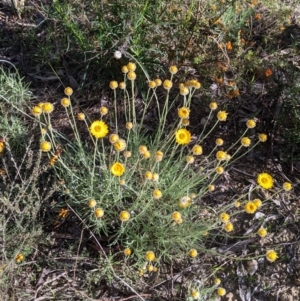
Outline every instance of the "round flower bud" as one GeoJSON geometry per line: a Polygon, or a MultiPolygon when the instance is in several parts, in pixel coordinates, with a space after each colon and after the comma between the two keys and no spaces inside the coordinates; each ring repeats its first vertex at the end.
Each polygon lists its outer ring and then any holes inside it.
{"type": "Polygon", "coordinates": [[[195,258],[198,254],[197,250],[195,249],[190,249],[189,254],[189,255],[191,258],[195,258]]]}
{"type": "Polygon", "coordinates": [[[101,208],[96,208],[94,213],[97,218],[102,218],[104,215],[104,210],[101,208]]]}
{"type": "Polygon", "coordinates": [[[66,87],[64,90],[64,94],[68,96],[71,96],[73,93],[73,89],[70,87],[66,87]]]}
{"type": "Polygon", "coordinates": [[[100,114],[104,116],[105,115],[108,113],[108,108],[104,106],[102,106],[101,108],[100,106],[99,112],[100,110],[100,114]]]}
{"type": "Polygon", "coordinates": [[[67,107],[70,106],[70,99],[68,98],[62,98],[61,100],[61,104],[63,107],[67,107]]]}
{"type": "Polygon", "coordinates": [[[109,87],[114,90],[115,89],[118,87],[118,82],[116,81],[111,81],[110,80],[109,87]]]}
{"type": "Polygon", "coordinates": [[[40,144],[40,150],[44,152],[47,152],[51,150],[51,143],[47,141],[42,141],[40,144]]]}
{"type": "Polygon", "coordinates": [[[78,113],[77,115],[77,119],[81,121],[83,121],[85,118],[85,114],[83,113],[78,113]]]}
{"type": "Polygon", "coordinates": [[[95,207],[97,203],[96,200],[92,199],[88,201],[88,207],[93,208],[95,207]]]}
{"type": "Polygon", "coordinates": [[[163,86],[166,90],[170,90],[171,89],[173,84],[172,81],[168,80],[166,80],[163,82],[163,86]]]}

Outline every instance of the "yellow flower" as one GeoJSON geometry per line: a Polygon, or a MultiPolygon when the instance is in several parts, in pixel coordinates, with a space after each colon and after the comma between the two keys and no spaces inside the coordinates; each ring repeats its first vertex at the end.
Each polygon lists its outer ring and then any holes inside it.
{"type": "Polygon", "coordinates": [[[154,81],[149,81],[148,84],[149,88],[154,89],[156,86],[156,82],[154,81]]]}
{"type": "Polygon", "coordinates": [[[269,262],[273,262],[278,258],[279,258],[277,254],[274,250],[268,250],[266,253],[266,257],[269,262]]]}
{"type": "Polygon", "coordinates": [[[126,129],[130,130],[134,127],[133,126],[132,122],[127,122],[125,126],[126,126],[126,129]]]}
{"type": "Polygon", "coordinates": [[[184,87],[180,87],[180,95],[184,96],[188,94],[189,93],[189,89],[187,87],[183,86],[184,87]]]}
{"type": "Polygon", "coordinates": [[[218,151],[216,154],[216,159],[220,161],[225,160],[226,160],[226,154],[227,156],[226,152],[222,151],[218,151]]]}
{"type": "Polygon", "coordinates": [[[288,182],[284,182],[283,185],[283,189],[286,191],[290,191],[292,188],[292,184],[288,182]]]}
{"type": "Polygon", "coordinates": [[[119,215],[120,220],[123,222],[128,221],[130,218],[130,213],[127,211],[121,211],[121,213],[119,215]]]}
{"type": "Polygon", "coordinates": [[[153,173],[152,176],[152,181],[156,181],[156,183],[159,179],[159,174],[155,173],[153,173]]]}
{"type": "Polygon", "coordinates": [[[211,102],[209,106],[211,110],[216,110],[218,106],[216,102],[211,102]]]}
{"type": "Polygon", "coordinates": [[[186,207],[190,206],[191,202],[191,198],[188,196],[184,196],[180,198],[179,203],[179,207],[184,208],[188,208],[186,207]]]}
{"type": "Polygon", "coordinates": [[[194,299],[198,299],[200,296],[199,292],[197,290],[193,289],[194,290],[191,290],[190,296],[194,299]]]}
{"type": "Polygon", "coordinates": [[[174,66],[170,66],[169,71],[172,75],[176,74],[178,72],[178,68],[177,67],[173,65],[174,66]]]}
{"type": "Polygon", "coordinates": [[[145,179],[148,180],[152,180],[152,172],[151,171],[147,171],[144,176],[145,176],[145,179]]]}
{"type": "Polygon", "coordinates": [[[130,158],[132,154],[131,153],[130,151],[125,151],[124,154],[125,159],[126,158],[130,158]]]}
{"type": "Polygon", "coordinates": [[[64,90],[64,94],[68,96],[71,96],[73,93],[73,89],[70,87],[66,87],[64,90]]]}
{"type": "Polygon", "coordinates": [[[193,156],[187,156],[186,159],[187,163],[190,164],[194,163],[195,159],[193,156]]]}
{"type": "Polygon", "coordinates": [[[54,108],[53,104],[49,102],[47,102],[43,104],[42,109],[44,113],[51,114],[49,113],[53,112],[54,108]]]}
{"type": "Polygon", "coordinates": [[[150,262],[155,260],[156,256],[155,258],[155,253],[152,251],[147,251],[145,255],[146,262],[147,261],[151,261],[150,262]]]}
{"type": "Polygon", "coordinates": [[[247,137],[243,137],[241,140],[241,142],[242,146],[247,147],[249,147],[251,143],[251,140],[247,137]]]}
{"type": "Polygon", "coordinates": [[[190,248],[189,255],[191,258],[195,258],[196,257],[198,253],[196,249],[191,249],[190,248]]]}
{"type": "Polygon", "coordinates": [[[185,118],[181,119],[181,121],[182,125],[187,126],[190,124],[189,119],[188,118],[185,118]]]}
{"type": "Polygon", "coordinates": [[[176,131],[175,135],[176,141],[179,144],[183,144],[181,145],[188,144],[191,140],[191,134],[188,130],[184,129],[180,129],[176,131]]]}
{"type": "Polygon", "coordinates": [[[208,190],[211,192],[215,190],[215,185],[212,185],[212,184],[208,186],[208,190]]]}
{"type": "Polygon", "coordinates": [[[63,107],[67,107],[70,106],[70,99],[68,98],[62,98],[61,100],[61,104],[63,107]]]}
{"type": "Polygon", "coordinates": [[[124,82],[120,82],[119,84],[119,88],[122,90],[124,90],[126,87],[126,83],[124,82]]]}
{"type": "Polygon", "coordinates": [[[219,165],[216,169],[216,173],[219,174],[225,173],[224,172],[224,168],[220,166],[219,165]]]}
{"type": "Polygon", "coordinates": [[[132,81],[136,79],[136,73],[132,71],[129,71],[127,74],[127,78],[132,81]]]}
{"type": "Polygon", "coordinates": [[[115,143],[120,139],[118,135],[119,134],[111,134],[109,137],[109,139],[110,143],[114,144],[115,143]]]}
{"type": "Polygon", "coordinates": [[[123,179],[122,178],[119,182],[120,185],[123,186],[126,184],[125,180],[123,179]]]}
{"type": "Polygon", "coordinates": [[[0,153],[2,153],[4,151],[5,147],[5,143],[2,141],[0,141],[0,153]]]}
{"type": "Polygon", "coordinates": [[[247,127],[249,128],[253,128],[257,125],[256,124],[255,120],[251,119],[249,119],[246,123],[247,127]]]}
{"type": "Polygon", "coordinates": [[[155,162],[161,162],[163,158],[163,152],[161,151],[156,151],[155,156],[154,154],[154,158],[155,162]]]}
{"type": "Polygon", "coordinates": [[[222,146],[224,143],[223,139],[219,138],[217,138],[215,142],[217,146],[222,146]]]}
{"type": "Polygon", "coordinates": [[[162,197],[162,193],[159,189],[155,189],[153,192],[153,197],[156,199],[160,199],[162,197]]]}
{"type": "Polygon", "coordinates": [[[115,162],[110,168],[111,173],[115,176],[122,176],[125,171],[125,168],[123,164],[118,162],[115,162]]]}
{"type": "Polygon", "coordinates": [[[83,121],[85,118],[85,114],[83,113],[78,113],[77,115],[77,119],[81,121],[83,121]]]}
{"type": "Polygon", "coordinates": [[[224,296],[226,294],[226,290],[225,289],[220,287],[220,288],[217,289],[217,294],[220,296],[224,296]]]}
{"type": "Polygon", "coordinates": [[[96,200],[92,199],[88,201],[88,207],[93,208],[95,207],[97,203],[96,200]]]}
{"type": "Polygon", "coordinates": [[[196,144],[196,145],[193,146],[192,151],[194,155],[201,155],[203,151],[202,146],[196,144]]]}
{"type": "Polygon", "coordinates": [[[99,110],[101,115],[103,116],[107,114],[108,112],[108,108],[104,106],[102,106],[102,108],[101,106],[99,110]]]}
{"type": "Polygon", "coordinates": [[[94,213],[97,218],[102,218],[104,215],[104,210],[101,208],[97,208],[94,213]]]}
{"type": "Polygon", "coordinates": [[[140,147],[139,145],[139,153],[142,155],[148,151],[147,147],[145,145],[141,145],[140,147]]]}
{"type": "Polygon", "coordinates": [[[155,82],[157,86],[161,86],[162,82],[161,79],[157,78],[156,80],[155,78],[155,82]]]}
{"type": "Polygon", "coordinates": [[[132,252],[130,248],[125,248],[124,251],[123,250],[125,256],[130,256],[132,252]]]}
{"type": "Polygon", "coordinates": [[[225,111],[219,111],[217,115],[217,119],[220,121],[226,121],[228,113],[225,111]]]}
{"type": "Polygon", "coordinates": [[[220,219],[223,223],[227,223],[229,221],[230,217],[230,215],[224,212],[222,213],[221,213],[219,217],[220,217],[220,219]]]}
{"type": "Polygon", "coordinates": [[[251,214],[255,213],[258,208],[257,207],[253,202],[247,202],[245,205],[245,211],[250,214],[251,214]]]}
{"type": "Polygon", "coordinates": [[[172,218],[175,222],[176,221],[181,219],[181,215],[180,212],[176,211],[175,210],[172,214],[172,218]]]}
{"type": "Polygon", "coordinates": [[[260,173],[257,178],[257,182],[262,188],[267,189],[271,189],[273,187],[274,183],[274,181],[271,175],[267,173],[260,173]]]}
{"type": "Polygon", "coordinates": [[[125,140],[124,139],[120,139],[115,143],[113,144],[116,151],[120,152],[121,151],[125,150],[125,149],[127,145],[125,140]]]}
{"type": "Polygon", "coordinates": [[[221,279],[219,278],[215,278],[214,283],[215,285],[219,285],[221,283],[221,279]]]}
{"type": "Polygon", "coordinates": [[[201,88],[201,83],[194,79],[192,80],[191,81],[191,85],[194,89],[198,89],[201,88]]]}
{"type": "Polygon", "coordinates": [[[147,265],[147,270],[148,272],[152,272],[154,268],[154,266],[152,265],[147,265]]]}
{"type": "Polygon", "coordinates": [[[267,135],[263,133],[262,133],[258,135],[258,138],[260,142],[265,142],[267,139],[267,135]]]}
{"type": "Polygon", "coordinates": [[[50,151],[51,149],[51,143],[47,141],[43,141],[40,143],[40,147],[41,151],[46,152],[50,151]]]}
{"type": "Polygon", "coordinates": [[[106,123],[101,120],[97,120],[93,122],[92,123],[90,126],[90,133],[96,138],[104,138],[108,133],[108,127],[106,123]]]}
{"type": "Polygon", "coordinates": [[[263,238],[264,237],[267,235],[267,230],[264,228],[260,228],[257,233],[259,236],[263,238]]]}
{"type": "Polygon", "coordinates": [[[235,207],[238,208],[240,207],[241,203],[239,201],[235,201],[234,204],[235,207]]]}
{"type": "Polygon", "coordinates": [[[181,118],[188,118],[190,113],[190,112],[189,108],[185,107],[180,107],[182,108],[178,109],[178,116],[181,118]]]}
{"type": "Polygon", "coordinates": [[[234,228],[232,223],[230,222],[228,222],[224,224],[223,227],[226,232],[230,232],[233,231],[234,228]]]}
{"type": "Polygon", "coordinates": [[[127,71],[129,71],[127,66],[124,65],[124,67],[123,65],[121,71],[122,69],[122,73],[126,73],[125,74],[129,72],[127,71]]]}
{"type": "Polygon", "coordinates": [[[114,90],[115,89],[118,87],[118,82],[116,81],[111,81],[110,80],[109,87],[114,90]]]}
{"type": "Polygon", "coordinates": [[[257,207],[258,208],[260,208],[262,205],[262,203],[260,199],[254,199],[253,202],[257,207]]]}
{"type": "Polygon", "coordinates": [[[168,80],[166,80],[163,82],[163,86],[166,90],[170,90],[171,89],[173,85],[172,81],[168,80]]]}
{"type": "Polygon", "coordinates": [[[16,255],[15,259],[17,263],[19,263],[23,261],[24,260],[24,256],[20,253],[16,255]]]}
{"type": "Polygon", "coordinates": [[[66,218],[68,214],[69,210],[67,209],[62,208],[59,213],[59,215],[58,213],[59,217],[64,218],[66,218]]]}
{"type": "Polygon", "coordinates": [[[129,62],[127,65],[128,70],[131,71],[135,71],[136,69],[136,64],[132,62],[129,62]]]}
{"type": "Polygon", "coordinates": [[[34,106],[31,111],[32,114],[37,117],[41,115],[42,111],[42,110],[43,109],[38,106],[34,106]]]}
{"type": "Polygon", "coordinates": [[[150,155],[151,157],[150,151],[147,150],[143,155],[142,153],[143,158],[146,159],[150,158],[150,155]]]}

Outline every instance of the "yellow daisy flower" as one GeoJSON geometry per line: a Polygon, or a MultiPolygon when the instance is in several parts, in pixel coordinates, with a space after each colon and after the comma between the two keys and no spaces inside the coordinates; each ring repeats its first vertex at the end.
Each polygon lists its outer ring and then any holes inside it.
{"type": "Polygon", "coordinates": [[[186,207],[190,206],[191,202],[191,198],[188,196],[184,196],[180,198],[179,203],[179,207],[184,208],[188,208],[186,207]]]}
{"type": "Polygon", "coordinates": [[[216,110],[218,106],[216,102],[211,102],[209,106],[211,110],[216,110]]]}
{"type": "Polygon", "coordinates": [[[253,202],[257,207],[258,208],[260,208],[262,205],[262,201],[259,199],[254,199],[253,202]]]}
{"type": "Polygon", "coordinates": [[[264,237],[267,235],[267,230],[264,228],[260,228],[257,232],[258,235],[263,238],[264,237]]]}
{"type": "Polygon", "coordinates": [[[228,222],[224,224],[223,227],[226,232],[232,232],[234,228],[232,223],[230,222],[228,222]]]}
{"type": "Polygon", "coordinates": [[[71,96],[73,93],[73,89],[70,87],[66,87],[64,90],[64,94],[68,96],[71,96]]]}
{"type": "Polygon", "coordinates": [[[42,110],[43,109],[38,106],[34,106],[31,111],[32,114],[37,117],[41,115],[42,111],[42,110]]]}
{"type": "Polygon", "coordinates": [[[47,152],[51,150],[51,143],[47,141],[42,141],[40,144],[40,150],[44,152],[47,152]]]}
{"type": "Polygon", "coordinates": [[[217,294],[220,296],[224,296],[226,294],[226,290],[225,289],[220,287],[220,288],[217,289],[217,294]]]}
{"type": "Polygon", "coordinates": [[[247,147],[249,147],[251,143],[251,140],[247,137],[243,137],[241,140],[241,142],[242,146],[247,147]]]}
{"type": "Polygon", "coordinates": [[[126,125],[125,125],[127,130],[131,130],[133,127],[133,126],[132,122],[127,122],[126,125]]]}
{"type": "Polygon", "coordinates": [[[258,138],[260,142],[265,142],[267,139],[267,135],[263,133],[262,133],[258,135],[258,138]]]}
{"type": "Polygon", "coordinates": [[[123,65],[121,69],[122,73],[124,73],[125,74],[129,72],[128,67],[124,65],[124,67],[123,65]]]}
{"type": "Polygon", "coordinates": [[[127,65],[127,69],[130,71],[135,71],[136,69],[136,64],[132,62],[129,62],[127,65]]]}
{"type": "Polygon", "coordinates": [[[126,87],[126,83],[124,82],[120,82],[119,84],[119,88],[122,90],[124,90],[126,87]]]}
{"type": "Polygon", "coordinates": [[[216,159],[220,161],[226,160],[227,155],[226,152],[222,151],[218,151],[216,154],[216,159]]]}
{"type": "Polygon", "coordinates": [[[161,86],[162,84],[162,83],[161,79],[157,78],[156,80],[155,78],[155,82],[157,86],[161,86]]]}
{"type": "Polygon", "coordinates": [[[77,115],[77,119],[81,121],[83,121],[85,118],[85,114],[83,113],[78,113],[77,115]]]}
{"type": "Polygon", "coordinates": [[[226,121],[228,113],[225,111],[219,111],[217,115],[217,119],[220,121],[226,121]]]}
{"type": "Polygon", "coordinates": [[[195,249],[190,249],[189,254],[189,255],[191,258],[195,258],[198,254],[197,250],[195,249]]]}
{"type": "Polygon", "coordinates": [[[70,105],[70,99],[65,97],[66,98],[62,98],[61,101],[61,105],[64,107],[69,107],[70,105]]]}
{"type": "Polygon", "coordinates": [[[153,89],[157,87],[155,86],[157,86],[155,81],[149,81],[148,84],[149,88],[153,89]]]}
{"type": "Polygon", "coordinates": [[[129,71],[127,74],[127,78],[132,81],[136,79],[136,73],[132,71],[129,71]]]}
{"type": "Polygon", "coordinates": [[[121,211],[121,213],[119,215],[120,220],[123,222],[128,221],[130,218],[130,213],[127,211],[121,211]]]}
{"type": "Polygon", "coordinates": [[[115,143],[113,144],[116,151],[120,152],[124,150],[125,150],[125,149],[127,145],[125,140],[124,139],[120,139],[115,143]]]}
{"type": "Polygon", "coordinates": [[[190,296],[194,299],[198,299],[200,296],[199,292],[197,290],[193,289],[192,291],[191,289],[190,296]]]}
{"type": "Polygon", "coordinates": [[[216,169],[216,173],[219,174],[223,174],[224,172],[224,168],[220,166],[219,165],[216,169]]]}
{"type": "Polygon", "coordinates": [[[106,115],[108,112],[108,108],[104,106],[100,107],[99,111],[102,116],[106,115]]]}
{"type": "Polygon", "coordinates": [[[160,199],[162,197],[162,193],[159,189],[155,189],[153,192],[153,197],[156,199],[160,199]]]}
{"type": "Polygon", "coordinates": [[[257,182],[262,188],[267,189],[271,189],[273,187],[274,183],[273,177],[270,174],[266,173],[260,173],[257,178],[257,182]]]}
{"type": "Polygon", "coordinates": [[[180,95],[184,96],[187,95],[188,95],[189,91],[189,89],[187,87],[183,86],[184,87],[180,87],[180,95]]]}
{"type": "Polygon", "coordinates": [[[110,169],[111,173],[115,176],[119,176],[119,177],[123,175],[125,171],[125,167],[122,163],[116,162],[110,167],[110,169]]]}
{"type": "Polygon", "coordinates": [[[181,215],[180,212],[176,211],[175,210],[172,214],[172,219],[175,221],[181,219],[181,215]]]}
{"type": "Polygon", "coordinates": [[[53,104],[49,102],[47,102],[43,104],[42,109],[44,113],[51,114],[49,113],[53,112],[54,108],[53,104]]]}
{"type": "Polygon", "coordinates": [[[219,138],[217,138],[215,142],[217,146],[222,146],[224,143],[223,139],[219,138]]]}
{"type": "Polygon", "coordinates": [[[174,66],[170,66],[169,71],[172,75],[176,74],[178,72],[178,68],[177,67],[173,65],[174,66]]]}
{"type": "Polygon", "coordinates": [[[132,252],[130,248],[125,248],[123,252],[125,256],[130,256],[132,252]]]}
{"type": "Polygon", "coordinates": [[[168,80],[166,80],[163,82],[163,86],[166,90],[170,90],[171,89],[173,85],[172,81],[168,80]]]}
{"type": "Polygon", "coordinates": [[[202,146],[201,146],[197,144],[193,146],[192,151],[194,155],[201,155],[203,152],[202,146]]]}
{"type": "Polygon", "coordinates": [[[229,221],[230,217],[230,215],[224,212],[222,213],[221,213],[219,217],[220,217],[220,219],[223,223],[227,223],[229,221]]]}
{"type": "Polygon", "coordinates": [[[250,119],[248,120],[247,120],[246,124],[248,128],[253,128],[257,125],[256,124],[255,120],[251,119],[250,119]]]}
{"type": "Polygon", "coordinates": [[[288,182],[284,182],[283,185],[283,189],[286,191],[290,191],[292,188],[292,184],[288,182]]]}
{"type": "Polygon", "coordinates": [[[155,162],[161,162],[163,158],[163,152],[161,151],[156,151],[155,156],[154,154],[154,158],[155,162]]]}
{"type": "Polygon", "coordinates": [[[88,201],[88,207],[93,208],[97,205],[97,204],[96,200],[92,199],[88,201]]]}
{"type": "Polygon", "coordinates": [[[116,81],[110,81],[109,86],[111,89],[115,90],[118,86],[118,82],[116,81]]]}
{"type": "Polygon", "coordinates": [[[97,208],[94,213],[97,218],[102,218],[104,215],[104,210],[101,208],[97,208]]]}
{"type": "Polygon", "coordinates": [[[256,203],[250,202],[248,202],[246,203],[244,208],[247,213],[251,214],[255,213],[258,208],[257,207],[255,204],[256,203]]]}
{"type": "Polygon", "coordinates": [[[274,250],[268,250],[266,253],[266,257],[269,262],[273,262],[276,261],[277,258],[279,258],[277,254],[274,250]]]}
{"type": "Polygon", "coordinates": [[[111,134],[109,137],[109,139],[110,143],[114,144],[120,139],[118,134],[111,134]]]}
{"type": "Polygon", "coordinates": [[[24,256],[20,253],[16,255],[15,259],[17,263],[19,263],[23,261],[24,260],[24,256]]]}
{"type": "Polygon", "coordinates": [[[101,120],[97,120],[93,122],[92,123],[90,126],[90,132],[94,137],[98,139],[99,138],[104,138],[108,133],[109,132],[107,124],[101,120]]]}
{"type": "Polygon", "coordinates": [[[180,129],[176,131],[175,135],[176,141],[178,144],[182,144],[183,145],[188,144],[191,140],[191,134],[188,130],[184,129],[180,129]]]}
{"type": "Polygon", "coordinates": [[[189,108],[185,107],[180,107],[182,108],[178,109],[178,117],[183,118],[188,118],[190,113],[190,112],[189,108]]]}
{"type": "Polygon", "coordinates": [[[155,258],[155,253],[152,251],[147,251],[145,255],[146,262],[147,261],[151,261],[150,262],[155,260],[156,256],[155,258]]]}

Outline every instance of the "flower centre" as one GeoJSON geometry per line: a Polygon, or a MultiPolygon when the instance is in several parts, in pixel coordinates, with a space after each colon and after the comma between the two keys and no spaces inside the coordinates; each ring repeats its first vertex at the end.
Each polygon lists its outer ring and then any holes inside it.
{"type": "Polygon", "coordinates": [[[94,130],[97,132],[100,132],[101,130],[101,126],[95,126],[94,130]]]}

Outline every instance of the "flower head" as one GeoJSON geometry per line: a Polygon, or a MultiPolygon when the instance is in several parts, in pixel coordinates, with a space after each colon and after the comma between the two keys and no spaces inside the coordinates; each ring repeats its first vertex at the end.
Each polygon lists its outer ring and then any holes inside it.
{"type": "Polygon", "coordinates": [[[216,110],[218,106],[216,102],[211,102],[209,105],[210,109],[212,110],[216,110]]]}
{"type": "Polygon", "coordinates": [[[190,112],[189,108],[185,107],[180,107],[182,108],[178,109],[178,116],[181,118],[188,118],[190,113],[190,112]]]}
{"type": "Polygon", "coordinates": [[[123,252],[125,256],[130,256],[132,252],[130,248],[125,248],[123,252]]]}
{"type": "Polygon", "coordinates": [[[104,210],[101,208],[96,208],[94,213],[97,218],[102,218],[104,215],[104,210]]]}
{"type": "Polygon", "coordinates": [[[246,124],[248,128],[253,128],[257,125],[256,124],[255,120],[251,119],[250,119],[248,120],[247,120],[246,124]]]}
{"type": "Polygon", "coordinates": [[[220,296],[224,296],[226,294],[226,290],[223,288],[219,287],[217,290],[217,294],[220,296]]]}
{"type": "Polygon", "coordinates": [[[108,112],[108,108],[104,106],[101,106],[99,110],[100,114],[103,116],[107,114],[108,112]]]}
{"type": "Polygon", "coordinates": [[[132,62],[129,62],[127,65],[128,70],[131,71],[135,71],[136,69],[136,64],[132,62]]]}
{"type": "Polygon", "coordinates": [[[197,250],[195,249],[190,249],[189,254],[189,255],[191,258],[195,258],[198,254],[197,250]]]}
{"type": "Polygon", "coordinates": [[[78,113],[77,115],[77,119],[81,121],[83,121],[85,118],[85,114],[83,113],[78,113]]]}
{"type": "Polygon", "coordinates": [[[70,99],[65,97],[61,99],[61,104],[63,107],[67,107],[70,106],[70,99]]]}
{"type": "Polygon", "coordinates": [[[266,173],[260,173],[257,178],[257,182],[262,188],[267,189],[271,189],[273,187],[274,183],[273,177],[270,174],[266,173]]]}
{"type": "Polygon", "coordinates": [[[224,168],[222,166],[218,166],[216,169],[216,173],[219,174],[223,174],[224,172],[224,168]]]}
{"type": "Polygon", "coordinates": [[[178,68],[177,67],[173,65],[174,66],[170,66],[169,71],[172,75],[176,74],[178,72],[178,68]]]}
{"type": "Polygon", "coordinates": [[[155,253],[152,251],[147,251],[145,255],[146,262],[147,261],[151,261],[150,262],[155,260],[156,256],[155,258],[155,253]]]}
{"type": "Polygon", "coordinates": [[[221,213],[219,217],[220,217],[220,219],[223,223],[227,223],[229,221],[230,217],[230,215],[224,212],[222,213],[221,213]]]}
{"type": "Polygon", "coordinates": [[[268,250],[266,253],[266,257],[269,262],[273,262],[278,258],[279,258],[277,254],[274,250],[268,250]]]}
{"type": "Polygon", "coordinates": [[[132,71],[129,71],[127,74],[127,78],[132,81],[136,79],[136,73],[132,71]]]}
{"type": "Polygon", "coordinates": [[[125,151],[124,154],[125,159],[126,158],[130,158],[132,154],[131,153],[130,151],[125,151]]]}
{"type": "Polygon", "coordinates": [[[124,139],[120,139],[115,143],[113,144],[116,151],[120,152],[121,151],[125,150],[125,149],[127,145],[125,140],[124,139]]]}
{"type": "Polygon", "coordinates": [[[97,203],[95,199],[92,199],[88,201],[88,207],[93,208],[97,205],[97,203]]]}
{"type": "Polygon", "coordinates": [[[98,139],[99,138],[103,138],[107,135],[109,131],[108,132],[108,127],[106,123],[101,120],[97,120],[93,122],[92,123],[90,126],[90,132],[94,137],[98,139]]]}
{"type": "Polygon", "coordinates": [[[214,283],[215,285],[219,285],[221,283],[221,279],[219,278],[215,278],[214,283]]]}
{"type": "Polygon", "coordinates": [[[234,228],[232,223],[230,222],[228,222],[224,224],[223,227],[226,232],[230,232],[233,231],[234,228]]]}
{"type": "Polygon", "coordinates": [[[116,90],[114,89],[118,88],[118,82],[116,81],[110,81],[109,86],[112,90],[116,90]]]}
{"type": "Polygon", "coordinates": [[[166,80],[163,82],[163,86],[166,90],[170,90],[171,89],[173,85],[172,81],[168,80],[166,80]]]}
{"type": "Polygon", "coordinates": [[[247,213],[252,214],[256,212],[257,208],[257,207],[254,202],[248,202],[246,203],[244,208],[247,213]]]}
{"type": "Polygon", "coordinates": [[[181,219],[181,215],[180,212],[176,211],[175,210],[172,214],[172,218],[175,222],[176,221],[181,219]]]}
{"type": "Polygon", "coordinates": [[[218,137],[215,141],[216,145],[218,146],[222,146],[224,143],[223,139],[219,138],[218,137]]]}
{"type": "Polygon", "coordinates": [[[132,122],[127,122],[125,126],[127,130],[131,130],[133,127],[133,126],[132,122]]]}
{"type": "Polygon", "coordinates": [[[264,228],[260,228],[257,232],[258,235],[263,238],[264,237],[267,235],[267,230],[264,228]]]}
{"type": "Polygon", "coordinates": [[[155,156],[154,154],[154,158],[155,162],[161,162],[163,158],[163,152],[161,151],[156,151],[155,156]]]}
{"type": "Polygon", "coordinates": [[[156,183],[159,179],[159,174],[157,173],[152,173],[152,181],[156,181],[156,183]]]}
{"type": "Polygon", "coordinates": [[[180,95],[184,96],[187,95],[188,95],[189,91],[189,89],[187,87],[183,86],[184,87],[180,87],[180,95]]]}
{"type": "Polygon", "coordinates": [[[152,172],[150,171],[146,171],[145,175],[144,175],[146,180],[152,180],[152,172]]]}
{"type": "Polygon", "coordinates": [[[188,118],[183,118],[182,120],[181,118],[181,122],[183,126],[188,126],[190,123],[188,118]]]}
{"type": "Polygon", "coordinates": [[[191,198],[188,196],[184,196],[180,198],[179,203],[179,207],[184,208],[188,208],[186,207],[190,206],[191,202],[191,198]]]}
{"type": "Polygon", "coordinates": [[[191,141],[191,134],[188,130],[184,129],[180,129],[175,132],[176,143],[184,145],[187,144],[191,141]]]}
{"type": "Polygon", "coordinates": [[[41,115],[42,111],[42,110],[43,109],[38,106],[34,106],[31,111],[32,114],[37,117],[41,115]]]}
{"type": "Polygon", "coordinates": [[[122,176],[125,171],[125,168],[123,164],[118,162],[115,162],[110,168],[111,173],[115,176],[122,176]]]}
{"type": "Polygon", "coordinates": [[[253,202],[256,206],[258,208],[260,208],[262,205],[262,203],[260,199],[254,199],[253,202]]]}
{"type": "Polygon", "coordinates": [[[198,291],[194,289],[192,291],[191,289],[190,296],[194,299],[198,299],[200,296],[199,291],[198,291]]]}
{"type": "Polygon", "coordinates": [[[124,90],[126,87],[126,83],[124,82],[120,82],[119,84],[119,88],[122,90],[124,90]]]}
{"type": "Polygon", "coordinates": [[[223,151],[218,151],[216,154],[216,159],[220,161],[226,160],[226,157],[227,153],[223,151]]]}
{"type": "Polygon", "coordinates": [[[129,72],[128,68],[125,64],[124,67],[123,65],[121,69],[122,73],[126,73],[125,74],[129,72]]]}
{"type": "Polygon", "coordinates": [[[40,144],[40,150],[44,152],[47,152],[51,150],[51,143],[47,141],[42,141],[40,144]]]}
{"type": "Polygon", "coordinates": [[[127,211],[121,211],[121,213],[119,215],[120,220],[123,222],[128,221],[130,218],[130,213],[127,211]]]}
{"type": "Polygon", "coordinates": [[[243,137],[241,140],[241,142],[242,146],[247,147],[249,147],[251,143],[251,140],[247,137],[243,137]]]}
{"type": "Polygon", "coordinates": [[[151,154],[150,151],[147,150],[146,152],[142,154],[143,158],[146,159],[150,158],[151,154]]]}
{"type": "Polygon", "coordinates": [[[109,137],[109,139],[110,143],[114,144],[120,139],[118,134],[111,134],[109,137]]]}
{"type": "Polygon", "coordinates": [[[71,96],[73,93],[73,89],[70,87],[66,87],[64,90],[64,94],[68,96],[71,96]]]}
{"type": "Polygon", "coordinates": [[[24,260],[24,256],[20,253],[16,255],[15,259],[17,263],[19,263],[23,261],[24,260]]]}
{"type": "Polygon", "coordinates": [[[217,119],[220,121],[226,121],[228,113],[225,111],[219,111],[217,115],[217,119]]]}
{"type": "Polygon", "coordinates": [[[155,78],[155,82],[157,86],[161,86],[162,84],[162,83],[161,79],[157,78],[156,80],[155,78]]]}
{"type": "Polygon", "coordinates": [[[153,197],[156,199],[160,199],[162,197],[162,193],[159,189],[155,189],[153,192],[153,197]]]}
{"type": "Polygon", "coordinates": [[[211,184],[209,185],[208,186],[208,190],[211,192],[215,190],[215,185],[211,184]]]}
{"type": "Polygon", "coordinates": [[[283,189],[286,191],[290,191],[292,188],[292,184],[288,182],[284,182],[283,185],[283,189]]]}
{"type": "Polygon", "coordinates": [[[262,133],[258,135],[258,138],[260,142],[265,142],[267,139],[267,135],[263,133],[262,133]]]}
{"type": "Polygon", "coordinates": [[[153,89],[157,87],[155,86],[157,86],[155,81],[149,81],[148,84],[149,88],[153,89]]]}
{"type": "Polygon", "coordinates": [[[5,147],[5,143],[2,141],[0,141],[0,153],[2,153],[4,151],[5,147]]]}
{"type": "Polygon", "coordinates": [[[197,144],[193,146],[192,151],[194,155],[201,155],[203,152],[202,146],[201,146],[197,144]]]}
{"type": "Polygon", "coordinates": [[[194,163],[195,159],[193,156],[187,156],[186,159],[187,163],[190,164],[194,163]]]}
{"type": "Polygon", "coordinates": [[[139,153],[142,155],[148,151],[148,150],[147,146],[144,145],[140,145],[142,146],[139,146],[139,153]]]}
{"type": "Polygon", "coordinates": [[[54,108],[53,104],[49,102],[47,102],[43,104],[42,109],[44,113],[51,114],[49,113],[53,112],[54,108]]]}

